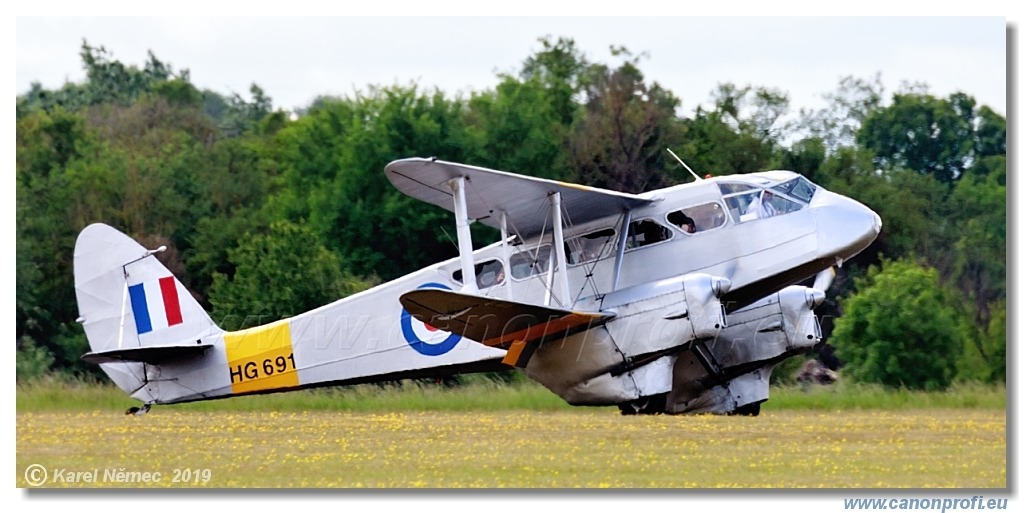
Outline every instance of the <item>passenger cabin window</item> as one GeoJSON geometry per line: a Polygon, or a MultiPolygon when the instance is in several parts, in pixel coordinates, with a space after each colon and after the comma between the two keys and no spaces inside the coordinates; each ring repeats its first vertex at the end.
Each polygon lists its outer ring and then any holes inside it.
{"type": "Polygon", "coordinates": [[[549,267],[550,262],[551,246],[546,244],[535,251],[523,251],[515,254],[510,257],[510,265],[512,276],[516,279],[524,279],[537,274],[546,273],[549,267]]]}
{"type": "Polygon", "coordinates": [[[632,222],[629,227],[626,240],[626,249],[633,249],[649,245],[666,240],[671,239],[672,233],[667,227],[649,219],[632,222]]]}
{"type": "Polygon", "coordinates": [[[725,224],[726,216],[724,210],[719,203],[708,203],[686,208],[669,213],[666,220],[688,233],[695,233],[717,228],[725,224]]]}
{"type": "Polygon", "coordinates": [[[614,246],[615,236],[615,230],[608,228],[566,240],[565,244],[567,264],[579,264],[604,258],[610,255],[614,246]]]}
{"type": "MultiPolygon", "coordinates": [[[[505,281],[505,276],[504,267],[500,260],[490,260],[478,263],[474,267],[474,271],[476,275],[478,289],[484,289],[489,288],[502,283],[505,281]]],[[[463,274],[461,269],[452,272],[451,277],[454,282],[461,284],[463,283],[463,274]]]]}
{"type": "Polygon", "coordinates": [[[803,204],[796,202],[770,190],[756,189],[752,191],[724,197],[726,205],[736,223],[740,223],[758,219],[762,219],[786,214],[803,208],[803,204]]]}

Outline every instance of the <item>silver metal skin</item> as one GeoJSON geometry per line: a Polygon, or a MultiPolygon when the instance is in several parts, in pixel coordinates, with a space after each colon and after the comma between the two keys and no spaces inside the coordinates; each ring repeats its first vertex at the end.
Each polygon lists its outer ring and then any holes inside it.
{"type": "MultiPolygon", "coordinates": [[[[783,170],[714,178],[634,196],[603,191],[591,202],[588,188],[543,181],[488,170],[451,185],[431,188],[429,201],[462,214],[458,218],[506,228],[515,237],[429,267],[318,309],[243,332],[227,333],[216,326],[175,279],[184,319],[183,323],[141,335],[126,296],[127,287],[169,276],[169,271],[130,238],[105,225],[92,225],[82,232],[75,253],[76,290],[93,360],[98,362],[122,389],[146,404],[171,403],[309,387],[502,369],[506,351],[429,327],[403,309],[398,297],[421,287],[442,288],[533,305],[555,304],[570,310],[614,315],[611,320],[585,331],[541,342],[520,366],[526,374],[574,405],[618,405],[624,413],[755,413],[767,396],[771,369],[790,356],[807,351],[821,340],[813,310],[824,298],[825,291],[792,285],[818,275],[815,284],[827,289],[831,271],[869,246],[881,230],[881,219],[861,203],[806,183],[786,201],[786,187],[800,176],[783,170]],[[481,211],[475,187],[495,188],[504,183],[529,196],[526,209],[509,193],[489,211],[481,211]],[[695,232],[672,222],[678,211],[709,214],[695,232]],[[765,214],[760,218],[751,199],[756,195],[765,214]],[[554,230],[549,220],[564,217],[565,223],[554,230]]],[[[389,164],[387,171],[406,176],[431,162],[410,159],[389,164]]],[[[451,165],[437,172],[437,184],[446,184],[460,168],[451,165]]],[[[467,227],[459,223],[459,244],[465,251],[467,227]]]]}

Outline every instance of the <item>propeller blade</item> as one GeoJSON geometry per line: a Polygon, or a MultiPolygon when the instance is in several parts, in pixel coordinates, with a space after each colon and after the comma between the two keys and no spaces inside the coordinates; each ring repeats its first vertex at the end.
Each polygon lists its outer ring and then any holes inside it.
{"type": "Polygon", "coordinates": [[[827,291],[831,284],[836,274],[835,267],[829,267],[829,268],[818,273],[815,278],[812,288],[823,291],[827,291]]]}

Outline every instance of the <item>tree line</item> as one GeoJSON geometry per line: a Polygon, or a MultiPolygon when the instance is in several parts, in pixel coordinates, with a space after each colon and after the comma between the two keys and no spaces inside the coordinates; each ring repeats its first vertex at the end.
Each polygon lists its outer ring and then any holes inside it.
{"type": "MultiPolygon", "coordinates": [[[[754,85],[719,84],[711,93],[711,106],[681,116],[681,99],[642,73],[643,57],[613,47],[612,63],[591,61],[569,38],[543,38],[516,72],[499,74],[493,88],[455,96],[416,84],[370,85],[350,95],[318,97],[298,113],[284,112],[254,83],[246,97],[196,88],[187,69],[178,71],[151,53],[142,67],[118,62],[108,50],[83,42],[80,54],[87,79],[50,90],[36,84],[16,99],[17,377],[24,380],[50,373],[92,376],[99,370],[78,360],[89,349],[78,318],[71,261],[77,232],[94,221],[111,224],[149,247],[168,246],[160,257],[225,329],[237,329],[288,317],[457,254],[448,231],[449,213],[402,195],[388,184],[381,169],[396,157],[427,156],[633,193],[689,181],[689,176],[664,150],[670,147],[700,174],[723,175],[777,169],[792,169],[828,189],[855,198],[879,213],[885,225],[876,243],[841,269],[824,307],[826,332],[836,328],[819,355],[833,367],[845,364],[854,378],[900,386],[942,388],[956,379],[1005,381],[1006,118],[962,92],[939,98],[918,83],[887,94],[878,77],[842,77],[823,109],[791,113],[787,92],[754,85]]],[[[481,245],[496,240],[494,230],[474,225],[474,239],[481,245]]]]}

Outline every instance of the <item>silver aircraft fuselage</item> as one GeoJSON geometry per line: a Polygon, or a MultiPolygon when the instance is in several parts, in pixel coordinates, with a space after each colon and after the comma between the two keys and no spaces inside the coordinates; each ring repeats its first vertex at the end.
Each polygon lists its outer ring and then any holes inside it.
{"type": "MultiPolygon", "coordinates": [[[[824,189],[789,171],[773,171],[713,178],[645,193],[643,205],[575,225],[568,214],[559,235],[548,229],[525,238],[514,236],[471,253],[476,285],[473,294],[522,303],[606,314],[611,319],[597,327],[541,343],[516,366],[574,405],[618,405],[626,412],[743,412],[767,399],[767,376],[782,359],[807,350],[820,340],[812,310],[824,292],[791,285],[837,266],[866,248],[880,232],[881,219],[862,204],[824,189]],[[565,270],[558,267],[551,241],[564,239],[565,270]]],[[[238,332],[222,331],[155,258],[130,238],[103,224],[85,228],[76,246],[75,269],[79,306],[92,351],[89,356],[123,389],[146,404],[171,403],[309,387],[503,369],[508,352],[430,327],[404,310],[398,297],[417,288],[463,289],[462,276],[470,261],[456,257],[294,317],[238,332]],[[141,291],[156,280],[178,291],[181,313],[160,330],[139,326],[138,304],[128,301],[128,289],[141,291]]],[[[538,206],[537,219],[552,215],[551,206],[538,206]]]]}

